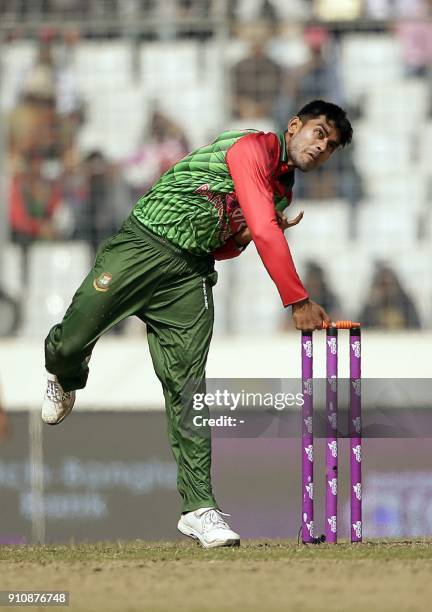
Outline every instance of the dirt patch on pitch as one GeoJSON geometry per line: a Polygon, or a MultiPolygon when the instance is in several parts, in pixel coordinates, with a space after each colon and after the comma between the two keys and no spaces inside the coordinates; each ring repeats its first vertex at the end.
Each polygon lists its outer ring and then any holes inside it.
{"type": "MultiPolygon", "coordinates": [[[[236,559],[230,560],[213,559],[207,554],[203,560],[186,559],[149,561],[112,560],[69,562],[0,562],[0,578],[1,590],[70,590],[70,612],[136,612],[140,611],[163,612],[203,612],[246,611],[250,612],[313,611],[368,612],[372,610],[382,612],[419,612],[427,609],[432,597],[432,560],[380,560],[320,559],[319,554],[310,559],[251,560],[236,559]]],[[[60,608],[32,607],[31,610],[51,610],[60,608]]]]}

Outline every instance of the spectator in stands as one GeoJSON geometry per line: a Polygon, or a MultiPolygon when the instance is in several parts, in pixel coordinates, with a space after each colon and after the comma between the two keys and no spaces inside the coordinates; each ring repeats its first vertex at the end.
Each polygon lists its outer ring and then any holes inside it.
{"type": "Polygon", "coordinates": [[[75,238],[88,241],[94,254],[101,242],[118,230],[125,216],[129,211],[129,193],[121,173],[115,165],[109,162],[101,151],[95,150],[87,155],[83,168],[84,183],[81,185],[78,177],[76,197],[81,201],[76,201],[75,216],[75,238]]]}
{"type": "Polygon", "coordinates": [[[271,120],[274,116],[276,103],[279,97],[282,74],[281,66],[266,54],[264,41],[255,40],[252,45],[251,53],[233,67],[231,76],[233,100],[233,117],[238,119],[251,121],[263,119],[271,120]]]}
{"type": "Polygon", "coordinates": [[[78,131],[84,120],[83,104],[79,94],[70,60],[70,51],[79,39],[76,31],[72,30],[64,33],[63,45],[55,58],[53,50],[53,34],[49,31],[41,33],[36,60],[23,79],[21,99],[10,117],[10,149],[14,159],[21,156],[25,158],[27,153],[33,154],[36,147],[41,157],[52,161],[57,160],[57,172],[60,173],[61,157],[66,150],[74,145],[78,131]]]}
{"type": "MultiPolygon", "coordinates": [[[[341,318],[341,311],[339,301],[336,295],[330,286],[324,269],[316,261],[307,261],[305,268],[305,286],[311,299],[316,302],[324,305],[323,307],[330,316],[332,320],[337,320],[341,318]]],[[[285,317],[283,322],[282,329],[285,330],[294,328],[289,317],[285,317]]]]}
{"type": "Polygon", "coordinates": [[[395,28],[395,32],[399,40],[401,47],[406,73],[408,77],[427,77],[432,63],[432,25],[428,17],[429,8],[423,3],[419,3],[414,5],[410,14],[404,19],[396,23],[395,28]]]}
{"type": "Polygon", "coordinates": [[[29,248],[34,241],[57,238],[57,233],[54,220],[54,215],[61,203],[61,194],[58,180],[52,179],[49,174],[49,167],[44,167],[44,161],[37,150],[33,155],[27,154],[26,160],[23,160],[21,169],[13,174],[10,182],[9,199],[9,216],[12,239],[21,247],[23,256],[22,275],[22,282],[25,287],[28,280],[28,264],[29,248]]]}
{"type": "Polygon", "coordinates": [[[151,186],[164,172],[188,153],[189,145],[185,132],[178,124],[155,107],[151,114],[148,126],[145,130],[142,141],[136,152],[123,162],[124,175],[127,182],[130,187],[132,200],[136,199],[146,192],[151,186]]]}
{"type": "Polygon", "coordinates": [[[12,112],[9,119],[9,149],[13,171],[28,158],[38,156],[42,159],[54,159],[59,157],[59,118],[56,111],[56,105],[54,81],[50,69],[43,65],[36,66],[26,81],[21,98],[17,106],[12,112]]]}
{"type": "Polygon", "coordinates": [[[355,239],[357,235],[357,222],[359,205],[364,195],[364,190],[362,177],[354,162],[353,154],[353,150],[347,150],[344,158],[337,153],[329,161],[325,169],[320,167],[311,181],[306,181],[304,175],[299,173],[295,183],[294,191],[296,198],[314,201],[333,199],[344,199],[350,206],[349,226],[344,230],[351,239],[355,239]]]}
{"type": "Polygon", "coordinates": [[[27,285],[29,247],[36,240],[54,238],[56,233],[52,218],[61,201],[58,182],[60,149],[59,136],[59,119],[56,108],[55,81],[48,47],[45,43],[41,43],[36,62],[25,80],[20,101],[10,115],[8,128],[9,142],[9,156],[11,176],[9,182],[9,216],[12,239],[21,247],[23,256],[22,275],[21,279],[23,287],[27,285]]]}
{"type": "Polygon", "coordinates": [[[85,113],[85,105],[79,89],[77,76],[74,64],[74,56],[75,48],[78,44],[80,40],[80,33],[75,29],[69,29],[63,33],[63,43],[58,51],[55,64],[56,104],[57,109],[60,119],[60,137],[61,149],[64,155],[76,146],[76,141],[79,131],[84,124],[86,118],[85,113]]]}
{"type": "Polygon", "coordinates": [[[85,207],[87,199],[87,178],[85,172],[85,164],[75,148],[71,148],[65,152],[63,159],[63,165],[61,178],[62,198],[62,206],[60,210],[56,215],[56,221],[63,239],[67,240],[76,238],[78,233],[81,229],[82,220],[85,215],[85,207]]]}
{"type": "MultiPolygon", "coordinates": [[[[32,243],[38,240],[48,240],[62,237],[63,228],[57,222],[62,209],[63,196],[62,192],[63,162],[74,148],[78,130],[83,120],[81,104],[73,80],[67,68],[67,61],[60,63],[55,60],[53,49],[53,32],[43,31],[40,37],[36,59],[23,81],[23,88],[18,105],[11,113],[8,126],[10,171],[9,204],[11,237],[21,247],[23,255],[22,276],[23,287],[27,285],[29,252],[32,243]]],[[[65,39],[66,47],[76,41],[76,37],[68,34],[65,39]]]]}
{"type": "MultiPolygon", "coordinates": [[[[278,121],[281,125],[285,125],[287,116],[291,114],[290,108],[302,107],[305,100],[322,95],[340,105],[345,105],[344,94],[339,73],[337,57],[335,46],[330,33],[324,26],[311,26],[305,28],[303,36],[310,53],[308,61],[295,70],[288,72],[283,93],[278,104],[279,112],[278,121]]],[[[363,190],[361,177],[355,166],[351,149],[344,158],[336,154],[325,167],[319,168],[317,172],[306,181],[304,176],[300,172],[296,180],[295,193],[298,198],[312,200],[326,200],[336,198],[346,199],[351,204],[352,212],[352,222],[347,230],[351,237],[355,237],[356,219],[358,204],[363,196],[363,190]]]]}
{"type": "Polygon", "coordinates": [[[376,268],[371,284],[369,295],[365,305],[359,315],[359,319],[363,327],[380,328],[391,330],[402,329],[414,329],[422,327],[415,304],[403,287],[395,271],[388,265],[381,263],[377,263],[376,268]]]}
{"type": "Polygon", "coordinates": [[[322,97],[330,99],[337,104],[344,104],[344,94],[342,88],[334,42],[328,29],[322,26],[312,26],[304,28],[303,38],[309,52],[309,57],[307,61],[294,70],[289,71],[285,76],[283,89],[278,104],[278,124],[285,126],[288,117],[292,115],[294,109],[301,107],[307,100],[322,97]]]}
{"type": "Polygon", "coordinates": [[[325,272],[321,265],[313,261],[309,261],[306,266],[305,285],[312,300],[313,300],[326,305],[323,306],[333,320],[340,318],[340,308],[339,301],[333,290],[331,289],[325,272]]]}

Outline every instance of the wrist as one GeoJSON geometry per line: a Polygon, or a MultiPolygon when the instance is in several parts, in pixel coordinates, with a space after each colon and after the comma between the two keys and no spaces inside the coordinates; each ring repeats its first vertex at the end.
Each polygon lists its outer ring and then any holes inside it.
{"type": "Polygon", "coordinates": [[[295,312],[296,310],[301,308],[307,304],[310,303],[309,297],[308,297],[293,304],[292,305],[292,311],[295,312]]]}
{"type": "Polygon", "coordinates": [[[243,246],[239,233],[233,235],[233,240],[236,246],[240,248],[241,247],[243,246]]]}
{"type": "Polygon", "coordinates": [[[241,231],[233,235],[233,239],[236,246],[240,248],[243,248],[247,246],[251,240],[251,239],[245,236],[243,231],[241,231]]]}

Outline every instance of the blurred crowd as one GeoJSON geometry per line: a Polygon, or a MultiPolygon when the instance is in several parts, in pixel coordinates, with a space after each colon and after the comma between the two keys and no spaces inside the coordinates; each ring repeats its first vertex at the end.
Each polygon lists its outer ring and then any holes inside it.
{"type": "MultiPolygon", "coordinates": [[[[356,314],[355,320],[359,320],[364,328],[379,329],[394,331],[406,329],[418,329],[422,326],[417,308],[413,300],[403,286],[402,282],[393,268],[385,262],[377,261],[369,286],[365,291],[365,301],[356,314]]],[[[339,299],[332,286],[324,269],[318,262],[310,261],[306,264],[306,269],[303,281],[311,299],[322,305],[334,321],[344,319],[344,312],[339,299]]],[[[292,319],[287,318],[282,325],[282,329],[292,329],[292,319]]]]}
{"type": "Polygon", "coordinates": [[[30,20],[36,17],[55,17],[63,19],[100,19],[137,18],[141,17],[152,18],[167,18],[171,21],[177,19],[209,19],[214,15],[219,15],[225,11],[233,21],[242,22],[255,20],[261,17],[276,20],[293,18],[316,19],[327,21],[366,19],[386,20],[391,19],[417,17],[419,5],[430,9],[430,0],[289,0],[231,0],[224,2],[217,0],[165,0],[161,2],[154,0],[95,0],[88,2],[84,0],[4,0],[0,5],[0,14],[6,17],[12,16],[30,20]]]}
{"type": "Polygon", "coordinates": [[[74,86],[73,78],[69,78],[67,63],[56,63],[51,36],[44,36],[39,43],[39,52],[35,63],[24,77],[16,106],[9,117],[8,127],[9,143],[9,168],[10,226],[12,239],[21,247],[24,256],[23,283],[27,281],[27,258],[29,247],[36,240],[76,239],[89,241],[93,254],[99,243],[115,232],[137,198],[173,163],[186,154],[189,145],[182,129],[155,108],[149,116],[136,152],[127,159],[114,162],[107,158],[104,150],[93,150],[82,153],[77,144],[80,130],[86,120],[86,108],[74,86]]]}
{"type": "MultiPolygon", "coordinates": [[[[79,134],[87,120],[85,103],[74,78],[70,55],[79,38],[76,31],[45,30],[39,34],[37,59],[21,77],[15,106],[7,119],[10,237],[22,252],[22,287],[28,283],[30,248],[37,241],[78,240],[87,242],[93,256],[99,244],[116,231],[136,201],[163,172],[190,150],[187,134],[176,118],[167,116],[156,101],[143,118],[142,132],[131,155],[114,161],[101,148],[83,151],[79,145],[79,134]]],[[[421,19],[431,13],[432,0],[352,0],[348,2],[325,0],[284,2],[280,0],[239,0],[228,3],[236,34],[249,43],[249,52],[231,66],[231,116],[237,126],[261,126],[265,129],[284,129],[287,121],[305,102],[318,97],[330,100],[344,106],[353,120],[362,116],[362,103],[354,106],[347,101],[339,71],[338,44],[341,33],[322,22],[365,18],[381,20],[396,19],[376,27],[391,29],[400,40],[407,78],[418,77],[432,81],[432,25],[421,19]],[[302,35],[308,52],[305,62],[289,69],[270,52],[279,19],[287,19],[295,10],[301,15],[320,17],[321,24],[304,26],[302,35]],[[250,28],[251,23],[261,26],[250,28]]],[[[368,296],[358,315],[364,326],[393,329],[418,328],[421,322],[415,305],[390,265],[378,261],[368,296]]],[[[357,209],[365,193],[362,178],[354,162],[352,146],[340,155],[335,155],[329,164],[305,178],[299,172],[295,187],[295,198],[316,201],[343,198],[350,207],[350,235],[355,238],[357,209]]],[[[150,0],[110,0],[88,3],[81,0],[47,0],[37,3],[38,11],[64,16],[97,16],[101,11],[112,16],[141,14],[171,9],[176,15],[208,18],[214,8],[212,1],[177,0],[161,3],[150,0]]],[[[319,263],[309,262],[305,282],[312,298],[323,305],[336,319],[343,311],[319,263]]],[[[5,16],[15,14],[30,17],[36,3],[20,0],[7,0],[0,4],[0,13],[5,16]]],[[[18,331],[20,305],[3,290],[0,283],[0,301],[10,312],[9,333],[18,331]]]]}

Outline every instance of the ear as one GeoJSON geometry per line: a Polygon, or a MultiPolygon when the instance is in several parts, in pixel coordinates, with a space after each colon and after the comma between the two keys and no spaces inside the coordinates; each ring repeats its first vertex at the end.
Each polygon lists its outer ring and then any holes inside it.
{"type": "Polygon", "coordinates": [[[296,116],[291,119],[290,120],[287,127],[288,135],[293,136],[300,130],[303,125],[302,121],[301,121],[300,117],[296,116]]]}

